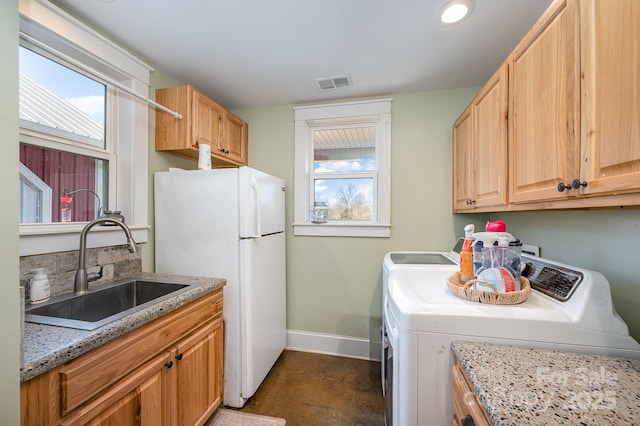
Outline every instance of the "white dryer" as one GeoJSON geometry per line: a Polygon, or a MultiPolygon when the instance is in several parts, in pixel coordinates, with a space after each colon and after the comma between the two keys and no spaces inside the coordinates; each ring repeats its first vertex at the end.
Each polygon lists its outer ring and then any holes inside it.
{"type": "MultiPolygon", "coordinates": [[[[383,259],[382,306],[381,343],[381,380],[383,396],[386,396],[387,388],[391,387],[391,378],[389,373],[391,372],[392,348],[386,328],[387,321],[385,317],[388,293],[388,287],[389,275],[391,271],[406,270],[431,270],[431,269],[448,271],[450,273],[459,269],[459,254],[464,240],[460,238],[449,252],[399,251],[390,252],[385,255],[383,259]]],[[[389,399],[386,403],[386,411],[390,412],[391,408],[389,399]]]]}
{"type": "Polygon", "coordinates": [[[414,269],[421,270],[434,268],[448,270],[457,270],[459,267],[459,255],[462,245],[463,239],[459,239],[450,252],[443,252],[395,251],[386,254],[383,259],[383,310],[382,315],[384,320],[384,308],[388,293],[388,280],[390,272],[396,270],[409,270],[414,269]]]}

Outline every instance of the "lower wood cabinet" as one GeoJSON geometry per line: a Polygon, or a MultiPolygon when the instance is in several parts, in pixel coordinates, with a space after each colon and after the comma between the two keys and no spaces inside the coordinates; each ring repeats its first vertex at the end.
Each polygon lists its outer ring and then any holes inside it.
{"type": "Polygon", "coordinates": [[[203,425],[223,400],[223,343],[222,288],[78,358],[39,376],[21,385],[21,424],[28,425],[203,425]]]}
{"type": "Polygon", "coordinates": [[[222,352],[218,350],[223,347],[222,318],[207,327],[204,327],[197,333],[181,342],[173,354],[175,373],[176,404],[172,412],[178,415],[171,424],[184,425],[201,425],[210,417],[214,409],[222,403],[223,385],[222,377],[223,365],[222,352]]]}
{"type": "Polygon", "coordinates": [[[471,385],[458,360],[457,360],[452,369],[453,387],[452,395],[454,412],[452,420],[452,425],[466,425],[487,426],[491,425],[487,414],[479,403],[475,394],[472,389],[471,385]]]}

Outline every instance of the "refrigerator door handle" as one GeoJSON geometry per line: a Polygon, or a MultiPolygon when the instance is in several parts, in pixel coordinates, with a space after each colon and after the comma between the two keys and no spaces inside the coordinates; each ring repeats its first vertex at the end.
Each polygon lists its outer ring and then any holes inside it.
{"type": "Polygon", "coordinates": [[[254,209],[255,229],[255,234],[250,238],[261,238],[261,195],[260,188],[256,179],[252,177],[251,180],[251,188],[254,195],[254,209]]]}

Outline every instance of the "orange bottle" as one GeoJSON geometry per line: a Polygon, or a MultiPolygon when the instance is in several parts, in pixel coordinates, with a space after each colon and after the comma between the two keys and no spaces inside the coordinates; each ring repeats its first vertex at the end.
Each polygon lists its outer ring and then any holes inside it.
{"type": "Polygon", "coordinates": [[[465,233],[465,237],[460,255],[460,277],[462,282],[466,282],[473,279],[473,246],[472,248],[473,240],[472,235],[474,232],[474,224],[467,224],[464,229],[465,233]]]}

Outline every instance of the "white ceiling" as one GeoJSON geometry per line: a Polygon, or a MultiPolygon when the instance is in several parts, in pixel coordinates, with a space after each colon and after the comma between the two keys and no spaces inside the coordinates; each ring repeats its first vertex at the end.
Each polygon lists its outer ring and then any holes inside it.
{"type": "Polygon", "coordinates": [[[441,26],[437,20],[438,11],[447,0],[114,0],[49,0],[70,12],[184,84],[192,84],[229,110],[279,105],[295,105],[330,100],[477,86],[483,85],[553,0],[475,0],[475,9],[471,17],[456,26],[441,26]],[[313,79],[351,75],[352,87],[320,92],[313,79]]]}

